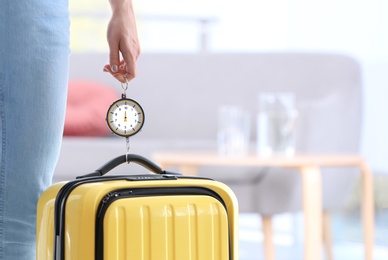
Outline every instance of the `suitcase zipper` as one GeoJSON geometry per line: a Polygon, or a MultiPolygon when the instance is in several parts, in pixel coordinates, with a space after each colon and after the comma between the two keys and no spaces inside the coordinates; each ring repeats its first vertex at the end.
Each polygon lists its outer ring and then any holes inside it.
{"type": "Polygon", "coordinates": [[[129,191],[115,192],[110,192],[104,196],[99,207],[99,210],[97,214],[97,218],[99,218],[101,215],[106,204],[107,206],[108,202],[110,205],[109,201],[112,199],[124,196],[126,197],[131,195],[132,194],[132,190],[127,190],[129,191]]]}

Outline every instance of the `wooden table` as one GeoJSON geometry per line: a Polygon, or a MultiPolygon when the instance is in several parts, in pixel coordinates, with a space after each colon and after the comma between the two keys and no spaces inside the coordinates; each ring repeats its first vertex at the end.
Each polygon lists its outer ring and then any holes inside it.
{"type": "Polygon", "coordinates": [[[306,260],[322,260],[322,179],[320,167],[354,167],[360,169],[362,178],[362,207],[361,209],[363,225],[365,250],[365,260],[373,260],[374,222],[373,176],[366,163],[363,157],[356,155],[321,155],[315,156],[305,155],[298,155],[291,157],[277,157],[261,158],[255,155],[243,157],[226,157],[218,156],[216,152],[204,152],[176,151],[174,152],[158,152],[153,155],[154,160],[164,169],[171,166],[180,167],[181,172],[188,175],[197,175],[198,168],[204,166],[242,166],[265,167],[278,167],[299,169],[302,178],[303,200],[302,204],[304,217],[304,233],[305,237],[304,252],[306,260]]]}

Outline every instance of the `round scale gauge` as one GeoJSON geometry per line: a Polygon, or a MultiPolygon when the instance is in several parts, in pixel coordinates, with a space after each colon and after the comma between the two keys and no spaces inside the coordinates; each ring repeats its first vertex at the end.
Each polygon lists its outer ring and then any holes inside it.
{"type": "Polygon", "coordinates": [[[144,123],[145,118],[143,109],[137,102],[131,99],[123,98],[114,102],[109,108],[107,114],[106,119],[108,126],[113,133],[119,136],[128,137],[134,135],[140,131],[144,123]]]}

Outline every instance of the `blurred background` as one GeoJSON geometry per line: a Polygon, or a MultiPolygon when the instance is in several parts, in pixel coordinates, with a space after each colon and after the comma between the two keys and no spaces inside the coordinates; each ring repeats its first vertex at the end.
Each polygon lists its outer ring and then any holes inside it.
{"type": "MultiPolygon", "coordinates": [[[[383,258],[375,259],[388,259],[388,243],[386,239],[388,235],[388,117],[386,111],[388,111],[388,31],[388,0],[378,0],[241,0],[235,1],[225,0],[134,0],[142,52],[160,53],[245,52],[312,51],[342,53],[352,56],[361,64],[364,84],[364,98],[361,154],[365,156],[375,175],[376,217],[376,245],[383,247],[383,258]]],[[[111,13],[108,1],[82,0],[84,1],[70,1],[71,21],[71,46],[73,53],[92,52],[107,52],[108,48],[106,41],[106,28],[111,13]]],[[[353,216],[352,221],[358,223],[359,218],[353,214],[353,204],[358,198],[357,186],[348,209],[338,215],[334,227],[338,229],[349,215],[353,216]]],[[[343,239],[361,241],[362,237],[358,227],[349,226],[347,230],[336,236],[337,240],[343,239]]],[[[249,233],[251,225],[242,233],[248,242],[253,244],[261,239],[257,234],[249,233]]],[[[245,224],[259,225],[254,216],[248,215],[245,224]]],[[[294,226],[297,221],[293,219],[288,226],[294,226]]],[[[357,259],[355,258],[338,258],[342,259],[357,259]]],[[[289,220],[281,222],[287,224],[289,220]]]]}
{"type": "MultiPolygon", "coordinates": [[[[362,154],[366,156],[376,173],[388,173],[388,137],[388,120],[384,113],[388,108],[386,100],[388,96],[388,8],[388,2],[384,0],[277,0],[270,1],[258,0],[239,0],[238,2],[229,0],[134,0],[142,52],[235,52],[305,51],[339,52],[353,56],[362,64],[365,100],[362,154]]],[[[72,19],[71,33],[71,46],[73,52],[90,52],[97,51],[106,52],[108,48],[106,41],[106,26],[110,17],[110,9],[108,1],[82,0],[84,1],[72,1],[70,6],[72,19]]]]}

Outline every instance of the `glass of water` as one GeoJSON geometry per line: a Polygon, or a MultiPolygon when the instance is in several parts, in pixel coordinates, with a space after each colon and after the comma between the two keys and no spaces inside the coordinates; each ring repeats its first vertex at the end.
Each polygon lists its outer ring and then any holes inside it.
{"type": "Polygon", "coordinates": [[[263,93],[258,96],[259,108],[257,119],[257,152],[259,156],[270,156],[274,155],[283,156],[292,156],[295,152],[295,126],[298,113],[295,107],[295,95],[292,93],[263,93]]]}
{"type": "Polygon", "coordinates": [[[218,154],[222,156],[247,156],[249,149],[250,123],[250,115],[248,112],[237,106],[220,106],[218,112],[218,132],[217,136],[218,146],[218,154]]]}

